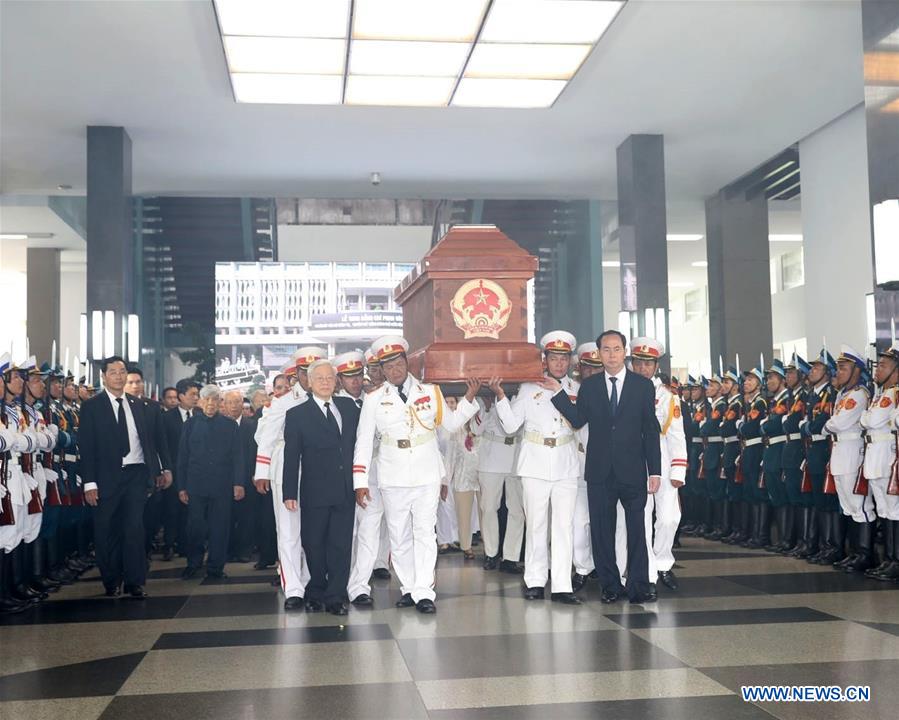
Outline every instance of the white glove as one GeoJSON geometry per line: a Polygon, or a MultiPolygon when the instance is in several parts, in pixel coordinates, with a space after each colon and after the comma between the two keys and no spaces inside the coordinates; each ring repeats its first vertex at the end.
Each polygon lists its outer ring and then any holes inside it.
{"type": "Polygon", "coordinates": [[[75,478],[77,487],[82,487],[83,485],[83,481],[80,475],[76,475],[75,478]]]}
{"type": "Polygon", "coordinates": [[[44,468],[43,472],[46,480],[48,482],[56,483],[59,477],[58,473],[54,470],[48,468],[44,468]]]}
{"type": "Polygon", "coordinates": [[[23,473],[23,477],[25,481],[27,487],[30,492],[38,488],[38,480],[31,474],[27,473],[23,473]]]}
{"type": "Polygon", "coordinates": [[[0,500],[4,499],[8,494],[8,492],[5,486],[6,485],[0,484],[0,500]]]}

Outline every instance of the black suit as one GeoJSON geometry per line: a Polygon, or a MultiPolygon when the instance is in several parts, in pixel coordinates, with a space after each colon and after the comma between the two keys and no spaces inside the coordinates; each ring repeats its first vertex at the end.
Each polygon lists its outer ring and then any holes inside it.
{"type": "MultiPolygon", "coordinates": [[[[285,418],[284,478],[296,478],[302,469],[300,486],[301,538],[311,577],[306,589],[306,599],[331,603],[345,601],[352,551],[352,536],[355,513],[355,499],[352,474],[353,454],[360,411],[352,399],[335,396],[332,400],[341,417],[342,427],[340,431],[328,422],[325,414],[314,398],[289,410],[285,418]]],[[[297,484],[284,483],[283,496],[285,500],[297,499],[297,484]]]]}
{"type": "MultiPolygon", "coordinates": [[[[141,398],[144,404],[147,426],[153,434],[161,469],[175,472],[163,420],[164,411],[159,403],[147,398],[141,398]]],[[[163,490],[155,490],[147,502],[144,511],[145,549],[148,554],[161,521],[162,510],[163,490]]]]}
{"type": "Polygon", "coordinates": [[[257,449],[254,437],[257,423],[254,419],[242,416],[234,421],[239,423],[238,433],[241,450],[243,486],[245,490],[245,498],[240,501],[234,500],[232,504],[230,544],[229,554],[233,556],[248,556],[252,549],[257,511],[256,497],[258,495],[252,482],[255,465],[257,449]]]}
{"type": "Polygon", "coordinates": [[[84,483],[97,483],[98,503],[93,512],[97,563],[105,586],[114,589],[123,579],[127,585],[143,585],[147,576],[144,549],[143,513],[145,502],[161,470],[152,423],[156,423],[141,400],[129,395],[123,395],[129,405],[144,457],[144,463],[123,466],[122,448],[116,440],[119,436],[117,418],[108,394],[104,391],[84,402],[81,408],[79,432],[80,473],[84,483]]]}
{"type": "Polygon", "coordinates": [[[648,559],[644,523],[644,514],[647,497],[647,476],[661,474],[660,430],[655,413],[655,389],[652,381],[627,370],[619,395],[617,410],[613,418],[605,372],[587,378],[581,385],[575,407],[563,391],[553,397],[553,405],[577,428],[589,423],[590,432],[586,454],[585,477],[587,484],[593,550],[597,573],[603,588],[621,592],[620,581],[615,555],[616,504],[620,501],[625,512],[628,554],[627,575],[627,594],[632,598],[648,591],[648,559]]]}
{"type": "MultiPolygon", "coordinates": [[[[179,406],[163,414],[163,425],[172,461],[172,471],[175,477],[175,481],[172,486],[161,493],[161,520],[163,527],[163,541],[166,548],[172,548],[177,544],[180,550],[184,553],[186,542],[186,531],[187,509],[178,499],[177,482],[177,469],[181,430],[184,424],[179,406]]],[[[197,407],[190,414],[201,412],[197,407]]]]}

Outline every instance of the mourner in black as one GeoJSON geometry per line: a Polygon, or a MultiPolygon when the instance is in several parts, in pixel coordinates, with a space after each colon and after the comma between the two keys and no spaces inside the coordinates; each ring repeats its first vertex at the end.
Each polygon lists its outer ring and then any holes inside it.
{"type": "Polygon", "coordinates": [[[181,554],[185,555],[187,509],[178,501],[177,478],[178,457],[182,427],[198,409],[197,405],[199,389],[196,383],[187,379],[182,379],[176,384],[177,406],[163,415],[163,423],[175,473],[175,485],[162,491],[161,500],[161,510],[163,530],[163,560],[172,560],[176,544],[181,554]]]}
{"type": "MultiPolygon", "coordinates": [[[[306,589],[305,606],[308,612],[327,610],[336,615],[347,615],[347,587],[351,562],[355,508],[352,470],[356,431],[360,412],[353,399],[333,396],[336,383],[335,371],[327,360],[312,362],[308,371],[311,388],[311,399],[289,410],[285,419],[284,477],[296,478],[301,469],[299,506],[301,514],[301,539],[311,577],[306,589]]],[[[298,509],[297,484],[284,483],[284,503],[291,512],[298,509]]]]}

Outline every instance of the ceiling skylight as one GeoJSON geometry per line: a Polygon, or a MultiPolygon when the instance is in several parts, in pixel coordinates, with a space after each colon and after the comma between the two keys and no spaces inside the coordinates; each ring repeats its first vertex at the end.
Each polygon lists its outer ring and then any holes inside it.
{"type": "Polygon", "coordinates": [[[552,106],[622,7],[624,0],[353,0],[213,0],[236,102],[247,103],[387,105],[399,106],[544,108],[552,106]]]}

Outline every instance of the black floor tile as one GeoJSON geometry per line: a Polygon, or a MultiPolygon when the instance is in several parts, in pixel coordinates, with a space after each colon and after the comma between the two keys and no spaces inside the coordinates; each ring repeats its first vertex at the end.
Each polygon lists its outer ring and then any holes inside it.
{"type": "Polygon", "coordinates": [[[283,611],[283,599],[279,593],[269,592],[259,593],[239,593],[219,595],[194,595],[189,598],[179,613],[179,617],[214,617],[276,614],[283,611]]]}
{"type": "Polygon", "coordinates": [[[781,573],[742,575],[728,575],[727,580],[731,583],[763,593],[776,594],[822,593],[864,591],[899,591],[899,584],[885,583],[865,578],[858,574],[850,574],[834,571],[829,572],[781,573]]]}
{"type": "Polygon", "coordinates": [[[184,596],[152,596],[141,600],[137,600],[125,597],[113,598],[102,597],[73,599],[62,599],[43,603],[28,611],[14,615],[0,616],[0,626],[61,623],[148,620],[169,619],[175,617],[188,598],[184,596]]]}
{"type": "Polygon", "coordinates": [[[842,619],[823,612],[803,607],[771,608],[728,610],[671,612],[666,611],[616,615],[606,615],[607,618],[629,629],[642,629],[658,627],[687,627],[782,623],[828,621],[838,621],[842,619]]]}
{"type": "Polygon", "coordinates": [[[97,660],[8,675],[0,677],[0,697],[3,701],[48,699],[114,695],[141,661],[146,653],[141,652],[97,660]]]}
{"type": "MultiPolygon", "coordinates": [[[[180,577],[185,567],[181,566],[179,567],[170,567],[148,571],[147,576],[147,580],[166,579],[176,579],[180,577]]],[[[101,576],[97,573],[93,572],[79,578],[79,582],[100,582],[101,576]]]]}
{"type": "Polygon", "coordinates": [[[861,624],[876,630],[897,636],[899,636],[899,624],[889,623],[884,623],[864,622],[859,624],[861,624]]]}
{"type": "Polygon", "coordinates": [[[592,631],[414,639],[397,641],[415,681],[490,676],[517,676],[521,675],[684,667],[679,660],[631,633],[623,631],[592,631]]]}
{"type": "Polygon", "coordinates": [[[256,584],[270,585],[276,576],[266,573],[250,575],[230,575],[225,578],[205,577],[200,584],[205,586],[216,585],[256,584]]]}
{"type": "Polygon", "coordinates": [[[549,720],[593,720],[597,718],[612,720],[645,720],[649,718],[663,718],[669,720],[771,720],[771,716],[760,708],[744,702],[736,696],[713,696],[709,697],[668,698],[551,704],[430,711],[431,720],[549,720]]]}
{"type": "Polygon", "coordinates": [[[189,718],[193,720],[245,720],[252,718],[271,720],[291,720],[321,718],[340,720],[367,720],[374,718],[426,720],[429,716],[413,683],[391,683],[336,686],[326,686],[153,695],[119,696],[114,698],[101,716],[101,720],[159,720],[163,718],[189,718]]]}
{"type": "Polygon", "coordinates": [[[730,552],[726,551],[722,552],[716,552],[704,550],[693,550],[683,549],[674,551],[675,557],[684,562],[695,560],[709,560],[764,557],[765,555],[755,552],[744,552],[736,551],[730,552]]]}
{"type": "Polygon", "coordinates": [[[389,626],[385,624],[361,624],[357,625],[299,627],[294,628],[168,633],[162,634],[153,647],[154,650],[272,645],[348,642],[376,640],[392,640],[393,636],[389,626]]]}

